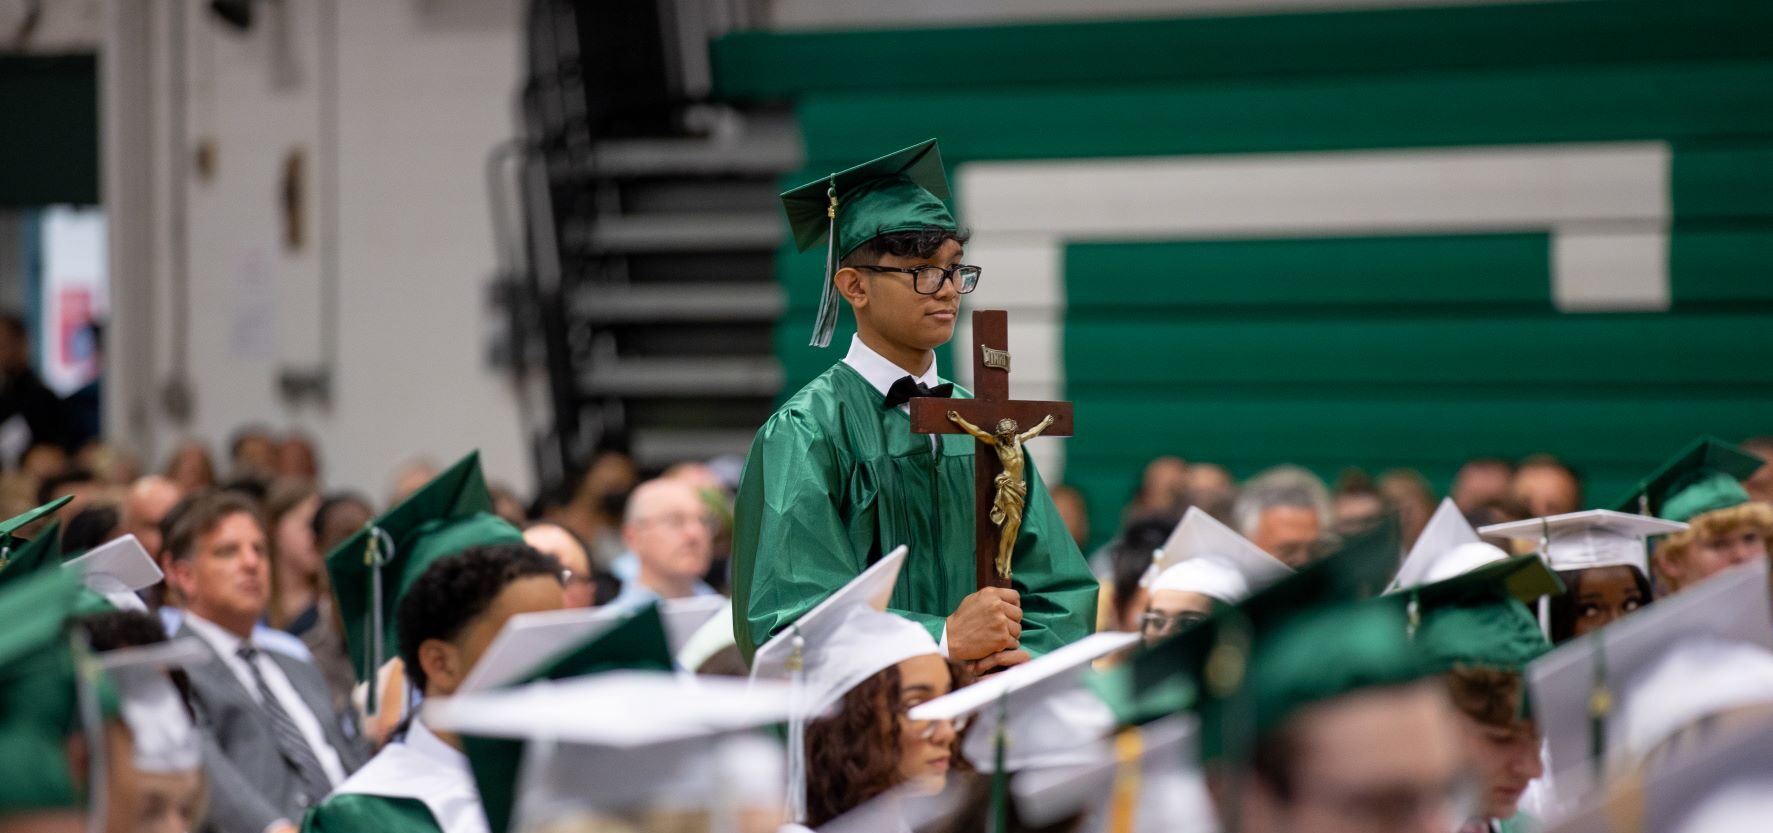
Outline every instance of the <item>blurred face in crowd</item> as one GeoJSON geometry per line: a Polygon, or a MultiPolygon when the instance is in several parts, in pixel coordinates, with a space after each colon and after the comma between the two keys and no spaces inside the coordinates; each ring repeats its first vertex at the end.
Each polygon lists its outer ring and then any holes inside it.
{"type": "Polygon", "coordinates": [[[238,476],[253,476],[267,479],[276,475],[278,468],[279,452],[277,443],[268,435],[254,433],[239,437],[233,449],[233,471],[238,476]]]}
{"type": "Polygon", "coordinates": [[[1081,548],[1087,545],[1089,537],[1089,522],[1087,508],[1082,494],[1074,488],[1061,485],[1050,490],[1050,495],[1069,534],[1075,543],[1081,548]]]}
{"type": "Polygon", "coordinates": [[[1742,444],[1745,450],[1760,457],[1766,462],[1747,479],[1741,482],[1752,500],[1763,503],[1773,504],[1773,441],[1758,439],[1742,444]]]}
{"type": "Polygon", "coordinates": [[[1368,528],[1385,510],[1384,500],[1376,492],[1366,491],[1339,492],[1333,500],[1333,510],[1336,531],[1340,534],[1347,534],[1368,528]]]}
{"type": "Polygon", "coordinates": [[[643,484],[635,490],[628,508],[628,519],[623,528],[623,540],[637,556],[641,567],[640,580],[662,596],[687,595],[693,582],[707,573],[712,559],[712,538],[715,524],[707,506],[693,488],[679,481],[660,479],[643,484]]]}
{"type": "Polygon", "coordinates": [[[316,494],[303,499],[275,520],[277,564],[281,574],[311,576],[317,575],[323,568],[321,553],[317,550],[312,523],[314,514],[321,498],[316,494]]]}
{"type": "Polygon", "coordinates": [[[1509,819],[1517,813],[1519,800],[1531,781],[1543,775],[1539,732],[1532,720],[1518,720],[1507,726],[1485,723],[1456,710],[1468,757],[1480,787],[1475,815],[1484,818],[1509,819]]]}
{"type": "Polygon", "coordinates": [[[106,725],[108,763],[107,778],[108,782],[105,833],[183,833],[195,829],[202,803],[202,779],[199,770],[161,773],[140,770],[134,763],[134,744],[128,729],[118,721],[106,725]]]}
{"type": "Polygon", "coordinates": [[[214,468],[208,453],[200,444],[189,442],[177,448],[169,460],[165,474],[170,479],[184,492],[188,494],[215,486],[214,468]]]}
{"type": "Polygon", "coordinates": [[[303,437],[293,435],[283,439],[277,446],[276,465],[278,476],[313,482],[318,476],[318,463],[316,453],[311,443],[303,437]]]}
{"type": "Polygon", "coordinates": [[[1449,495],[1460,510],[1468,512],[1475,508],[1509,496],[1512,468],[1501,461],[1473,461],[1462,466],[1456,476],[1449,495]]]}
{"type": "Polygon", "coordinates": [[[1208,616],[1212,612],[1213,598],[1195,591],[1172,589],[1159,589],[1151,592],[1148,608],[1140,623],[1140,633],[1148,644],[1154,643],[1178,632],[1208,616]]]}
{"type": "Polygon", "coordinates": [[[355,500],[333,502],[328,506],[324,516],[319,519],[319,534],[315,541],[316,551],[322,558],[334,548],[370,522],[374,518],[371,508],[355,500]]]}
{"type": "MultiPolygon", "coordinates": [[[[1454,798],[1465,781],[1464,752],[1454,712],[1443,689],[1429,682],[1402,687],[1365,690],[1305,709],[1288,722],[1290,783],[1285,790],[1259,778],[1243,778],[1242,813],[1246,833],[1445,833],[1456,828],[1464,811],[1454,798]]],[[[1213,786],[1221,795],[1230,785],[1216,779],[1213,786]]]]}
{"type": "Polygon", "coordinates": [[[1705,529],[1703,524],[1699,524],[1680,558],[1659,558],[1658,562],[1664,574],[1675,588],[1683,588],[1734,567],[1756,559],[1767,559],[1769,552],[1766,531],[1756,525],[1743,523],[1730,525],[1721,529],[1705,529]]]}
{"type": "Polygon", "coordinates": [[[952,690],[953,680],[947,663],[941,656],[932,654],[907,659],[897,664],[900,678],[900,757],[899,774],[903,781],[931,791],[941,790],[950,768],[952,751],[956,736],[954,723],[945,720],[913,721],[904,716],[914,707],[947,694],[952,690]]]}
{"type": "Polygon", "coordinates": [[[135,535],[145,550],[157,558],[163,549],[161,523],[172,508],[183,497],[183,492],[175,482],[165,477],[151,475],[138,480],[126,495],[121,507],[121,519],[124,533],[135,535]]]}
{"type": "Polygon", "coordinates": [[[1142,478],[1139,508],[1171,513],[1181,507],[1186,498],[1188,481],[1188,466],[1182,458],[1171,456],[1164,456],[1153,460],[1146,466],[1142,478]]]}
{"type": "Polygon", "coordinates": [[[1578,511],[1580,498],[1580,485],[1568,471],[1559,466],[1539,464],[1524,466],[1517,471],[1511,487],[1514,499],[1526,507],[1531,517],[1541,517],[1578,511]]]}
{"type": "Polygon", "coordinates": [[[1272,506],[1262,511],[1251,539],[1256,546],[1295,569],[1310,562],[1313,546],[1322,532],[1318,513],[1310,507],[1296,506],[1272,506]]]}
{"type": "Polygon", "coordinates": [[[1567,591],[1572,594],[1574,617],[1572,634],[1580,637],[1601,628],[1649,603],[1636,578],[1632,567],[1619,565],[1580,570],[1577,580],[1567,591]]]}
{"type": "Polygon", "coordinates": [[[547,523],[532,525],[522,533],[525,543],[543,553],[555,557],[566,571],[564,603],[565,608],[584,608],[592,606],[595,588],[592,578],[589,556],[573,535],[558,525],[547,523]]]}
{"type": "Polygon", "coordinates": [[[246,512],[237,512],[223,517],[212,529],[198,536],[192,554],[172,560],[173,574],[191,612],[224,627],[243,638],[249,635],[253,625],[262,615],[268,602],[269,583],[268,537],[256,518],[246,512]]]}

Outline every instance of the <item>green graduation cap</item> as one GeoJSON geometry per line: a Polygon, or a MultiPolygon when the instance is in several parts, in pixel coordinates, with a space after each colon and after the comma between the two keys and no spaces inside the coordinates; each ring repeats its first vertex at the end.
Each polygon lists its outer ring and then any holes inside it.
{"type": "MultiPolygon", "coordinates": [[[[598,632],[580,644],[564,646],[540,668],[515,684],[573,678],[610,671],[624,670],[669,672],[673,670],[671,649],[657,602],[647,605],[613,627],[598,632]]],[[[524,753],[524,740],[463,735],[462,740],[480,795],[491,833],[507,833],[516,800],[517,780],[524,753]]]]}
{"type": "Polygon", "coordinates": [[[1371,600],[1386,585],[1397,562],[1396,523],[1388,519],[1371,532],[1347,542],[1341,551],[1313,563],[1234,606],[1223,608],[1189,629],[1133,659],[1136,690],[1167,684],[1175,673],[1192,673],[1201,682],[1193,708],[1201,716],[1201,761],[1245,760],[1260,737],[1278,727],[1300,709],[1362,688],[1405,683],[1428,675],[1407,636],[1405,616],[1393,602],[1371,600]]]}
{"type": "Polygon", "coordinates": [[[868,241],[885,234],[933,229],[956,231],[959,226],[944,201],[951,195],[935,138],[784,192],[781,197],[797,248],[804,252],[823,239],[827,241],[826,272],[811,346],[828,346],[839,313],[836,288],[832,280],[840,260],[868,241]]]}
{"type": "Polygon", "coordinates": [[[399,601],[429,565],[475,546],[523,542],[520,531],[496,515],[479,465],[478,452],[472,452],[328,553],[325,560],[344,627],[347,645],[359,680],[369,684],[368,706],[373,713],[378,698],[375,691],[377,672],[389,653],[399,646],[395,613],[399,601]]]}
{"type": "Polygon", "coordinates": [[[64,496],[0,523],[0,586],[60,563],[59,528],[53,524],[33,538],[27,539],[18,535],[20,530],[41,519],[50,516],[72,500],[72,496],[64,496]]]}
{"type": "Polygon", "coordinates": [[[102,755],[102,744],[95,745],[105,709],[100,702],[108,700],[111,714],[116,710],[115,696],[107,697],[99,684],[101,676],[72,625],[81,588],[75,577],[58,569],[26,574],[0,589],[0,620],[7,624],[0,632],[0,761],[6,762],[7,776],[0,779],[0,816],[18,812],[84,808],[87,800],[76,787],[67,752],[68,737],[85,730],[90,748],[102,755]]]}
{"type": "Polygon", "coordinates": [[[1562,583],[1537,555],[1516,556],[1439,582],[1393,594],[1388,597],[1405,607],[1408,631],[1429,671],[1445,673],[1460,665],[1518,672],[1551,648],[1528,605],[1541,597],[1563,593],[1562,583]]]}
{"type": "Polygon", "coordinates": [[[1706,435],[1699,438],[1644,479],[1613,507],[1617,511],[1652,515],[1671,521],[1687,521],[1701,514],[1747,503],[1750,498],[1740,483],[1765,463],[1762,459],[1736,446],[1706,435]]]}

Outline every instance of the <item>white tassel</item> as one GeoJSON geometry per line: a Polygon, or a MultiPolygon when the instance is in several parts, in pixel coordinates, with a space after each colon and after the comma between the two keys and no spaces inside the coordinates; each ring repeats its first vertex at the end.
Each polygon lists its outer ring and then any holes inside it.
{"type": "Polygon", "coordinates": [[[790,686],[790,701],[787,749],[788,788],[787,809],[790,823],[804,824],[807,818],[806,797],[806,747],[805,734],[807,718],[804,663],[805,639],[795,626],[791,655],[787,664],[790,686]]]}

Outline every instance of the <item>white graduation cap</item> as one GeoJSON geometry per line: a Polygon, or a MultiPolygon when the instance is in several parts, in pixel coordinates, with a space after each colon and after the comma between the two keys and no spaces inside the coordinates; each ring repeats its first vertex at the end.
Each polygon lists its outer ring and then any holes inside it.
{"type": "Polygon", "coordinates": [[[86,587],[103,596],[119,610],[147,611],[146,605],[136,593],[163,581],[163,573],[133,534],[127,534],[92,549],[86,553],[63,563],[63,568],[77,572],[86,587]]]}
{"type": "Polygon", "coordinates": [[[525,740],[512,830],[606,822],[637,825],[640,830],[697,828],[676,826],[688,819],[708,818],[713,830],[741,816],[764,814],[772,823],[780,818],[782,748],[755,730],[787,720],[788,693],[782,684],[637,671],[614,671],[589,677],[541,682],[426,701],[423,718],[428,726],[463,735],[525,740]]]}
{"type": "Polygon", "coordinates": [[[1580,798],[1594,789],[1596,775],[1633,767],[1671,736],[1700,719],[1744,706],[1773,703],[1773,605],[1769,605],[1767,562],[1759,560],[1718,574],[1680,594],[1662,599],[1597,631],[1565,643],[1529,665],[1527,674],[1534,711],[1545,737],[1549,768],[1565,798],[1580,798]]]}
{"type": "Polygon", "coordinates": [[[1508,558],[1509,554],[1494,545],[1484,543],[1451,499],[1443,499],[1406,556],[1389,590],[1394,591],[1432,584],[1508,558]]]}
{"type": "Polygon", "coordinates": [[[830,710],[846,692],[883,670],[912,657],[941,654],[939,646],[923,626],[885,611],[909,549],[899,546],[758,648],[752,659],[751,681],[788,680],[794,701],[788,734],[790,821],[799,822],[805,819],[805,724],[830,710]]]}
{"type": "Polygon", "coordinates": [[[950,720],[973,715],[977,719],[962,743],[962,752],[979,772],[995,772],[998,741],[1004,741],[1004,770],[1012,772],[1035,766],[1050,766],[1091,760],[1092,745],[1099,743],[1117,725],[1112,709],[1082,683],[1093,661],[1140,641],[1136,633],[1100,632],[914,707],[907,715],[911,720],[950,720]],[[1000,711],[1007,717],[999,734],[1000,711]]]}
{"type": "MultiPolygon", "coordinates": [[[[959,812],[969,800],[974,799],[972,786],[964,778],[950,777],[940,792],[930,793],[924,785],[916,783],[904,784],[867,801],[819,827],[818,833],[913,833],[940,826],[959,812]]],[[[807,829],[796,824],[783,828],[778,833],[807,829]]]]}
{"type": "Polygon", "coordinates": [[[155,773],[175,773],[196,770],[202,763],[201,740],[190,718],[185,701],[166,673],[169,669],[190,667],[213,659],[213,653],[190,641],[177,641],[114,650],[98,654],[96,659],[118,688],[121,716],[132,735],[134,765],[139,771],[155,773]]]}
{"type": "Polygon", "coordinates": [[[1233,604],[1280,579],[1292,574],[1293,570],[1199,508],[1190,506],[1162,547],[1153,553],[1153,563],[1140,582],[1150,590],[1180,590],[1200,593],[1228,604],[1233,604]]]}
{"type": "Polygon", "coordinates": [[[724,599],[724,604],[683,642],[681,648],[677,649],[674,659],[678,666],[692,673],[696,672],[710,659],[722,651],[736,646],[731,599],[724,599]]]}
{"type": "Polygon", "coordinates": [[[1180,712],[1143,726],[1124,729],[1097,759],[1081,764],[1037,768],[1016,774],[1010,786],[1022,820],[1036,826],[1054,823],[1067,816],[1082,813],[1080,833],[1196,831],[1216,831],[1217,819],[1197,761],[1198,717],[1180,712]]]}
{"type": "Polygon", "coordinates": [[[1478,532],[1485,536],[1540,542],[1549,565],[1553,570],[1575,570],[1624,565],[1633,567],[1645,576],[1649,576],[1646,538],[1687,529],[1687,524],[1647,516],[1597,509],[1485,526],[1478,532]]]}
{"type": "MultiPolygon", "coordinates": [[[[466,693],[509,685],[532,676],[560,655],[595,638],[640,613],[645,608],[605,607],[530,612],[512,616],[501,629],[470,671],[457,693],[466,693]]],[[[668,645],[674,654],[693,633],[720,610],[723,602],[718,596],[659,601],[658,606],[668,645]]]]}

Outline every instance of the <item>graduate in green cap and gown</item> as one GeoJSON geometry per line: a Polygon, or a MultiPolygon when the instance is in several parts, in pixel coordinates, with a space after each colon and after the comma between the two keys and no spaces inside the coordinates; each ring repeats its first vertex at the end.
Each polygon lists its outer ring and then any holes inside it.
{"type": "Polygon", "coordinates": [[[1395,562],[1395,550],[1367,547],[1316,561],[1235,606],[1218,608],[1209,618],[1132,660],[1135,691],[1190,673],[1200,684],[1190,707],[1200,718],[1200,756],[1224,829],[1250,833],[1374,833],[1454,830],[1469,810],[1455,799],[1466,779],[1462,741],[1446,691],[1409,638],[1406,615],[1393,600],[1367,598],[1385,585],[1395,562]]]}
{"type": "MultiPolygon", "coordinates": [[[[507,620],[516,615],[564,607],[564,585],[560,562],[525,545],[519,531],[495,515],[475,454],[470,454],[328,555],[327,560],[354,663],[363,678],[380,668],[376,649],[397,646],[410,687],[428,697],[449,696],[462,683],[507,620]]],[[[311,833],[386,831],[393,833],[486,833],[486,818],[460,740],[409,716],[403,732],[306,815],[302,828],[311,833]]]]}
{"type": "Polygon", "coordinates": [[[839,295],[856,313],[857,331],[844,358],[792,396],[766,421],[752,444],[736,498],[732,560],[735,638],[744,657],[897,545],[909,546],[911,555],[890,604],[891,611],[922,624],[953,659],[975,663],[976,670],[1011,665],[1076,640],[1092,630],[1098,587],[1029,460],[1027,505],[1014,550],[1014,589],[976,589],[974,555],[974,439],[964,435],[913,434],[906,401],[913,396],[967,396],[940,375],[934,351],[952,337],[962,295],[975,288],[982,270],[963,261],[965,236],[944,201],[949,189],[934,139],[787,192],[782,196],[796,242],[804,250],[825,241],[827,268],[812,344],[827,346],[839,312],[839,295]]]}
{"type": "Polygon", "coordinates": [[[1688,529],[1669,535],[1656,549],[1653,565],[1666,591],[1676,592],[1732,567],[1755,559],[1767,559],[1773,535],[1773,506],[1752,500],[1740,481],[1752,476],[1764,462],[1758,456],[1712,437],[1700,437],[1642,481],[1613,508],[1623,512],[1634,512],[1688,524],[1688,529]]]}

